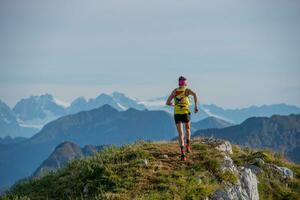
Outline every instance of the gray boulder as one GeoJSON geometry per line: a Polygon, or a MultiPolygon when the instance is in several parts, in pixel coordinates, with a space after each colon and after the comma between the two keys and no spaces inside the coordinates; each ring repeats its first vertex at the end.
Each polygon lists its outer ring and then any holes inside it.
{"type": "Polygon", "coordinates": [[[293,171],[288,168],[284,167],[280,167],[276,165],[274,165],[274,167],[277,171],[283,175],[283,178],[289,179],[293,179],[293,171]]]}
{"type": "Polygon", "coordinates": [[[232,146],[230,142],[225,140],[219,139],[212,137],[208,137],[210,138],[203,138],[202,143],[207,144],[213,147],[222,152],[230,154],[234,153],[232,151],[232,146]]]}
{"type": "Polygon", "coordinates": [[[240,173],[240,177],[237,183],[238,184],[225,183],[225,187],[224,190],[216,190],[213,195],[208,199],[212,200],[259,200],[259,196],[258,192],[257,183],[258,183],[256,175],[249,169],[248,168],[244,168],[240,173]]]}

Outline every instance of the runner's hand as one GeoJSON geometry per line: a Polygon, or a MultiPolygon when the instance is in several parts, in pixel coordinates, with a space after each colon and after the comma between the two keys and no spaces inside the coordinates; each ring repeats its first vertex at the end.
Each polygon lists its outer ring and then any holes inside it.
{"type": "Polygon", "coordinates": [[[195,106],[194,111],[196,113],[199,111],[197,106],[195,106]]]}
{"type": "Polygon", "coordinates": [[[169,103],[166,105],[170,106],[174,106],[174,104],[173,103],[169,103]]]}

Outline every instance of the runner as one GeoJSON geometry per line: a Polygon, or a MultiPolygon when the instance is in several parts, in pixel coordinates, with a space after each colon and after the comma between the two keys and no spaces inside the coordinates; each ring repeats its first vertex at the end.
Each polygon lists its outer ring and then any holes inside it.
{"type": "Polygon", "coordinates": [[[189,96],[192,95],[195,103],[194,112],[197,113],[198,111],[198,101],[196,93],[192,91],[193,90],[187,88],[187,79],[183,76],[179,77],[178,82],[179,87],[173,90],[171,94],[168,98],[166,104],[166,105],[170,106],[174,106],[174,118],[176,125],[179,137],[180,150],[181,154],[181,160],[184,161],[186,160],[186,154],[185,156],[184,145],[186,148],[186,153],[191,153],[191,149],[190,138],[191,137],[190,126],[191,126],[190,119],[191,112],[190,111],[189,96]],[[186,134],[186,146],[184,143],[183,125],[184,123],[186,134]],[[174,99],[174,103],[172,103],[173,98],[174,99]]]}

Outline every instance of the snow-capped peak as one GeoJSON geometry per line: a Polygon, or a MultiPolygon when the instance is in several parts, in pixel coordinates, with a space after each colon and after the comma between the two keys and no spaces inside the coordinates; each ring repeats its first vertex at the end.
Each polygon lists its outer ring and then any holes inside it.
{"type": "Polygon", "coordinates": [[[109,95],[115,99],[125,98],[129,99],[133,101],[137,101],[137,99],[132,97],[127,96],[123,93],[117,92],[116,91],[114,92],[109,95]]]}
{"type": "Polygon", "coordinates": [[[121,108],[121,109],[125,111],[125,110],[129,109],[128,108],[119,103],[116,104],[121,108]]]}
{"type": "Polygon", "coordinates": [[[151,99],[139,101],[138,103],[142,104],[148,107],[158,107],[165,106],[165,103],[167,99],[167,96],[162,97],[154,98],[151,99]]]}
{"type": "Polygon", "coordinates": [[[65,107],[65,108],[70,106],[70,103],[68,102],[66,102],[56,98],[53,99],[56,104],[61,106],[65,107]]]}
{"type": "Polygon", "coordinates": [[[202,107],[202,109],[208,116],[218,118],[225,121],[232,123],[233,123],[232,120],[226,118],[216,114],[213,114],[208,108],[202,107]]]}

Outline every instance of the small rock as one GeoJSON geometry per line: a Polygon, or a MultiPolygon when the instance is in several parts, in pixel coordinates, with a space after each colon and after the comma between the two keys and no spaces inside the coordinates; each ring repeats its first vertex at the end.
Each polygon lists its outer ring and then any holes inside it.
{"type": "Polygon", "coordinates": [[[143,162],[145,166],[148,166],[149,163],[147,159],[144,159],[143,162]]]}
{"type": "Polygon", "coordinates": [[[209,199],[210,200],[231,200],[226,192],[220,189],[217,189],[209,199]]]}
{"type": "Polygon", "coordinates": [[[253,164],[260,167],[264,165],[265,163],[263,159],[259,158],[255,158],[254,161],[254,163],[253,164]]]}
{"type": "Polygon", "coordinates": [[[257,174],[261,172],[262,170],[262,169],[255,165],[247,165],[246,167],[250,169],[251,169],[251,171],[255,174],[257,174]]]}
{"type": "Polygon", "coordinates": [[[83,191],[84,193],[88,193],[88,185],[85,185],[83,191]]]}
{"type": "Polygon", "coordinates": [[[198,176],[198,184],[202,184],[203,180],[202,182],[202,177],[200,176],[198,176]]]}
{"type": "Polygon", "coordinates": [[[163,158],[168,159],[168,155],[165,154],[164,153],[163,158]]]}
{"type": "Polygon", "coordinates": [[[230,156],[226,155],[224,156],[224,160],[221,166],[221,170],[224,171],[229,171],[235,173],[238,171],[235,165],[234,164],[234,163],[230,156]]]}
{"type": "Polygon", "coordinates": [[[245,196],[245,193],[248,197],[248,199],[255,200],[259,200],[258,186],[258,181],[256,176],[252,171],[251,169],[245,168],[241,173],[241,177],[240,181],[241,181],[242,190],[244,194],[243,196],[245,196]]]}
{"type": "Polygon", "coordinates": [[[232,147],[230,142],[226,141],[223,142],[219,145],[216,147],[216,149],[222,152],[223,152],[231,154],[233,153],[232,151],[232,147]]]}
{"type": "Polygon", "coordinates": [[[212,145],[213,146],[218,150],[225,153],[231,154],[233,153],[232,150],[232,146],[230,142],[225,140],[219,139],[212,137],[208,137],[210,138],[203,138],[201,143],[206,144],[212,145]]]}
{"type": "Polygon", "coordinates": [[[283,178],[293,179],[293,171],[288,168],[284,167],[280,167],[276,165],[274,165],[275,169],[283,175],[283,178]]]}

